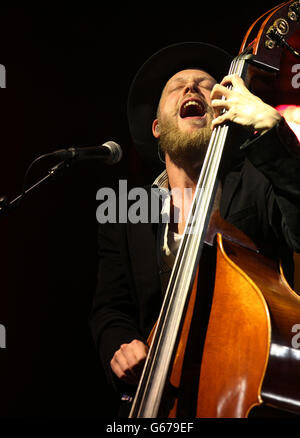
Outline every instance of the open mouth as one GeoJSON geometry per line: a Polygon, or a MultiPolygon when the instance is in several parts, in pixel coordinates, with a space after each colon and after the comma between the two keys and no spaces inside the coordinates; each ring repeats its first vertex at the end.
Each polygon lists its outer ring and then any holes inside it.
{"type": "Polygon", "coordinates": [[[202,117],[205,115],[206,111],[205,105],[199,100],[191,99],[184,101],[183,103],[180,110],[180,118],[197,117],[202,117]]]}

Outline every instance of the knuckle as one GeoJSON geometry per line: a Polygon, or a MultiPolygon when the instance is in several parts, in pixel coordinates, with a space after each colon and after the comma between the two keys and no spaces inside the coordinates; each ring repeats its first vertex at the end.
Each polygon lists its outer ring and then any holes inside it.
{"type": "Polygon", "coordinates": [[[144,361],[146,357],[146,355],[147,355],[145,351],[140,351],[137,357],[137,364],[138,364],[144,361]]]}
{"type": "Polygon", "coordinates": [[[144,362],[147,356],[147,352],[145,351],[144,351],[141,356],[141,359],[139,359],[143,362],[144,362]]]}
{"type": "Polygon", "coordinates": [[[212,90],[212,93],[214,93],[220,90],[222,86],[221,85],[217,83],[218,84],[215,84],[212,90]]]}
{"type": "Polygon", "coordinates": [[[119,350],[117,350],[114,354],[112,361],[113,360],[117,360],[121,355],[121,351],[119,350]]]}

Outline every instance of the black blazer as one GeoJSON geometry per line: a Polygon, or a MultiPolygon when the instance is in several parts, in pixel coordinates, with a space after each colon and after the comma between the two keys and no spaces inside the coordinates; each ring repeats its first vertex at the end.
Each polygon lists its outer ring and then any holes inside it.
{"type": "MultiPolygon", "coordinates": [[[[228,221],[257,241],[272,245],[276,242],[276,249],[282,258],[287,279],[291,284],[293,273],[292,251],[300,251],[300,165],[299,144],[297,139],[283,120],[275,127],[263,135],[254,138],[242,146],[246,159],[228,173],[224,181],[220,209],[221,215],[228,221]]],[[[141,223],[134,224],[128,223],[107,224],[99,226],[99,260],[98,283],[90,319],[91,330],[105,371],[109,382],[115,384],[117,380],[110,369],[110,361],[114,353],[122,343],[128,343],[135,339],[145,341],[157,318],[162,302],[162,296],[157,255],[156,238],[157,224],[141,223]]]]}

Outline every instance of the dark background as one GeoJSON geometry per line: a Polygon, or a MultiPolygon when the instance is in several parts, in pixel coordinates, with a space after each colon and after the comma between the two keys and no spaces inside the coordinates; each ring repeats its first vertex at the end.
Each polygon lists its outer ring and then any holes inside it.
{"type": "MultiPolygon", "coordinates": [[[[255,7],[246,2],[238,8],[236,1],[216,3],[210,8],[194,3],[172,4],[169,10],[158,4],[143,2],[139,8],[115,4],[110,7],[89,7],[85,3],[65,9],[53,3],[48,7],[0,8],[0,63],[6,66],[8,88],[0,90],[0,194],[12,199],[21,192],[25,170],[33,159],[44,153],[71,146],[100,144],[108,140],[115,140],[123,147],[124,158],[120,164],[107,168],[95,160],[76,163],[59,178],[42,186],[28,197],[19,207],[0,218],[0,250],[2,283],[0,289],[0,323],[5,325],[7,332],[7,349],[0,349],[0,417],[56,417],[99,418],[115,415],[115,400],[106,384],[89,332],[88,317],[95,287],[97,264],[96,229],[96,192],[100,187],[115,186],[120,178],[127,178],[130,184],[149,182],[151,173],[141,161],[132,147],[126,120],[126,99],[129,86],[136,71],[147,58],[163,46],[180,41],[205,41],[219,46],[234,54],[238,53],[243,36],[255,18],[278,3],[268,0],[255,7]]],[[[44,175],[56,161],[44,160],[33,169],[32,181],[44,175]]]]}

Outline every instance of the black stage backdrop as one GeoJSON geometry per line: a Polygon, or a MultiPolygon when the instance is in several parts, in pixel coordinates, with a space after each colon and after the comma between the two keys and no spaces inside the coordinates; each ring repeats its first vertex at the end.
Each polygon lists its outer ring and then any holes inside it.
{"type": "MultiPolygon", "coordinates": [[[[6,348],[0,349],[0,418],[56,418],[100,418],[115,415],[116,401],[106,384],[101,367],[95,352],[88,325],[88,316],[95,287],[97,266],[96,229],[96,191],[102,187],[116,187],[119,179],[128,179],[130,184],[148,183],[152,176],[133,149],[128,131],[125,108],[128,89],[135,72],[148,57],[163,46],[182,41],[204,41],[217,45],[237,55],[244,34],[255,18],[277,3],[270,1],[254,6],[248,2],[214,2],[213,8],[203,8],[203,2],[188,4],[159,5],[143,2],[139,8],[122,4],[109,7],[90,7],[84,3],[64,8],[58,5],[20,8],[0,8],[0,63],[6,67],[6,88],[0,90],[0,139],[1,149],[0,172],[0,194],[12,199],[20,193],[25,172],[31,161],[39,155],[62,148],[100,144],[108,140],[115,140],[123,147],[124,157],[120,164],[108,168],[95,160],[78,162],[57,179],[40,187],[15,209],[0,218],[1,285],[0,290],[0,323],[6,327],[6,348]]],[[[32,171],[32,182],[44,175],[57,161],[43,160],[32,171]]]]}

